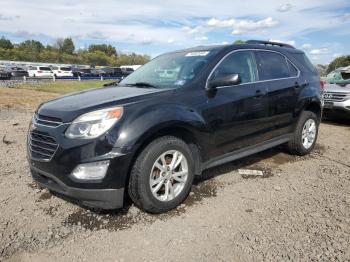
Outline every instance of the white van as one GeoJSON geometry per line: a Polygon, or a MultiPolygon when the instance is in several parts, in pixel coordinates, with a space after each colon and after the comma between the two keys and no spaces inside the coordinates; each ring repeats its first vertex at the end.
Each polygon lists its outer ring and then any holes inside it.
{"type": "Polygon", "coordinates": [[[73,75],[72,68],[64,66],[60,67],[62,66],[53,66],[55,67],[51,67],[53,73],[55,77],[72,77],[73,75]]]}
{"type": "Polygon", "coordinates": [[[53,77],[54,74],[53,73],[50,67],[44,66],[29,66],[28,69],[28,76],[31,77],[53,77]]]}

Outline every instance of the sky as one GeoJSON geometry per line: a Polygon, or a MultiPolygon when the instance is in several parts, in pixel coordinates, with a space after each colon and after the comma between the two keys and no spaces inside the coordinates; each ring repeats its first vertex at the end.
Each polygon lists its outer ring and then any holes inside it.
{"type": "Polygon", "coordinates": [[[126,0],[121,1],[113,0],[73,0],[57,0],[53,1],[41,0],[0,0],[0,34],[16,43],[29,39],[39,40],[45,44],[53,44],[57,38],[72,37],[77,48],[84,48],[93,43],[104,43],[113,45],[120,51],[125,53],[134,52],[142,54],[147,54],[153,57],[165,52],[201,45],[226,44],[231,43],[238,39],[244,40],[255,39],[283,41],[303,50],[315,64],[324,64],[328,63],[337,56],[350,54],[350,0],[296,0],[278,1],[266,0],[262,1],[254,0],[188,0],[184,1],[154,0],[126,0]]]}

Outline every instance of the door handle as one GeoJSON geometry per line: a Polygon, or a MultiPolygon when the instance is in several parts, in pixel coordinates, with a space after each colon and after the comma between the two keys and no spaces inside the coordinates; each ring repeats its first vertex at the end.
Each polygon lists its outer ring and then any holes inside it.
{"type": "Polygon", "coordinates": [[[300,83],[296,81],[294,87],[296,88],[305,87],[309,85],[309,84],[310,83],[306,82],[302,84],[298,84],[300,83]]]}
{"type": "Polygon", "coordinates": [[[295,82],[294,88],[295,87],[296,88],[300,88],[302,86],[298,83],[300,82],[295,82]]]}

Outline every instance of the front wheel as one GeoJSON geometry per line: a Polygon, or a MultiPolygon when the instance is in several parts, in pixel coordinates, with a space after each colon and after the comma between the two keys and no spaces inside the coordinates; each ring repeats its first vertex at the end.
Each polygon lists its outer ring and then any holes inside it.
{"type": "Polygon", "coordinates": [[[297,124],[297,126],[292,139],[289,141],[288,146],[289,151],[293,154],[300,155],[300,156],[308,154],[312,151],[316,143],[317,137],[318,135],[319,121],[317,117],[314,112],[308,111],[304,111],[301,115],[297,124]]]}
{"type": "Polygon", "coordinates": [[[153,141],[145,148],[137,158],[131,172],[129,184],[129,194],[135,205],[147,212],[154,213],[162,213],[170,210],[176,207],[184,201],[191,190],[194,174],[194,163],[191,151],[185,142],[175,137],[169,136],[164,136],[153,141]]]}

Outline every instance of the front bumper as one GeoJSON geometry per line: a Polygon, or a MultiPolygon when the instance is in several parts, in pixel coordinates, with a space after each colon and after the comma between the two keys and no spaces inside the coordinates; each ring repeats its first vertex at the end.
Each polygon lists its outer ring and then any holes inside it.
{"type": "Polygon", "coordinates": [[[31,166],[31,174],[34,180],[35,181],[42,186],[47,188],[52,191],[68,197],[80,201],[83,205],[95,208],[108,209],[115,209],[123,207],[124,192],[124,188],[114,189],[89,189],[69,187],[55,176],[31,166]]]}
{"type": "Polygon", "coordinates": [[[75,200],[79,200],[82,204],[87,206],[105,209],[115,209],[123,206],[124,190],[127,180],[129,168],[134,152],[131,148],[117,148],[113,147],[115,140],[115,135],[113,130],[98,138],[91,140],[68,139],[63,135],[68,125],[62,124],[54,128],[42,125],[36,124],[35,128],[31,126],[28,136],[28,159],[33,179],[44,187],[75,200]],[[96,180],[79,180],[72,176],[72,172],[78,165],[86,163],[98,162],[99,161],[109,161],[109,165],[104,178],[96,180]],[[45,158],[38,158],[37,155],[33,155],[33,144],[36,140],[37,145],[34,149],[44,148],[45,143],[50,144],[54,143],[58,145],[51,157],[45,158]],[[31,135],[40,134],[47,139],[49,136],[51,140],[38,140],[31,135]]]}
{"type": "Polygon", "coordinates": [[[350,99],[340,102],[325,101],[324,110],[326,113],[330,113],[336,115],[340,115],[349,116],[350,118],[350,99]]]}

